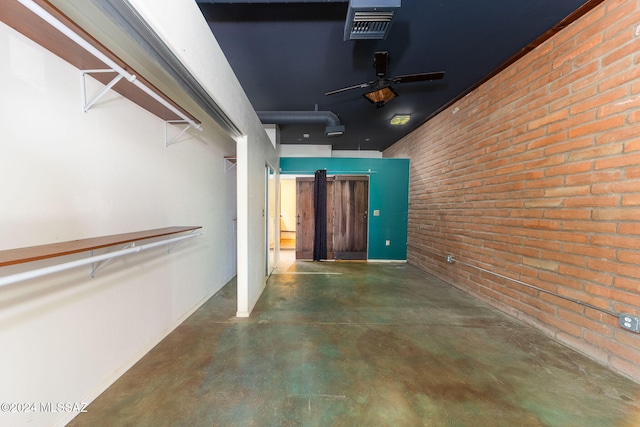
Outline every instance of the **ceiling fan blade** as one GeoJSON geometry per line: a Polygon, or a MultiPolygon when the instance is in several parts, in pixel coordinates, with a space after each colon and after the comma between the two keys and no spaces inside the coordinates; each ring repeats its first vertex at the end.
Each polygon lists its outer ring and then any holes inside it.
{"type": "Polygon", "coordinates": [[[445,73],[444,71],[440,72],[434,72],[414,74],[398,76],[396,76],[390,79],[395,83],[407,83],[412,82],[425,81],[438,80],[443,78],[445,73]]]}
{"type": "Polygon", "coordinates": [[[384,51],[382,52],[375,52],[374,57],[374,66],[376,71],[376,75],[380,78],[384,77],[386,75],[388,63],[388,52],[384,51]]]}
{"type": "Polygon", "coordinates": [[[369,82],[367,83],[363,83],[356,85],[339,89],[335,90],[325,93],[326,96],[335,94],[343,92],[350,90],[361,88],[365,88],[371,86],[373,82],[369,82]]]}

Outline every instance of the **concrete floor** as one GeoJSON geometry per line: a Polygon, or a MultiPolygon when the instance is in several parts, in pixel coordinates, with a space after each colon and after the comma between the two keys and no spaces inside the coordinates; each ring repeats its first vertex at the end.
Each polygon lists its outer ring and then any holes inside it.
{"type": "Polygon", "coordinates": [[[235,283],[228,284],[88,407],[88,413],[80,414],[69,426],[471,426],[573,426],[640,427],[640,386],[540,334],[533,329],[493,309],[413,267],[401,264],[333,263],[298,262],[275,270],[250,319],[235,319],[235,283]]]}

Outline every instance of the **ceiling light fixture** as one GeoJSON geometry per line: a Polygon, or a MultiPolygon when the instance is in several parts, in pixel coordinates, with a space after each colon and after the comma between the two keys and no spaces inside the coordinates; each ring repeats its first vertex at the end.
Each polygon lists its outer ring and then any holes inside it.
{"type": "Polygon", "coordinates": [[[377,109],[383,107],[385,103],[398,96],[398,94],[389,86],[383,86],[365,94],[363,96],[376,105],[377,109]]]}
{"type": "Polygon", "coordinates": [[[403,125],[409,122],[409,121],[411,117],[410,115],[402,115],[396,114],[391,118],[390,123],[392,125],[403,125]]]}

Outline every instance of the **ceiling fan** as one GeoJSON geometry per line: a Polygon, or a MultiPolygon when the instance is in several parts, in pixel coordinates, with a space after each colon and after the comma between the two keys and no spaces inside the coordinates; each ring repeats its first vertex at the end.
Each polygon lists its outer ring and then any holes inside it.
{"type": "Polygon", "coordinates": [[[388,61],[388,52],[382,51],[374,53],[374,67],[376,71],[376,79],[372,81],[328,92],[324,95],[331,95],[355,89],[373,87],[373,90],[364,94],[365,98],[376,105],[377,108],[381,108],[390,100],[399,95],[391,88],[391,83],[405,83],[443,79],[445,72],[433,72],[413,74],[390,77],[386,77],[388,61]]]}

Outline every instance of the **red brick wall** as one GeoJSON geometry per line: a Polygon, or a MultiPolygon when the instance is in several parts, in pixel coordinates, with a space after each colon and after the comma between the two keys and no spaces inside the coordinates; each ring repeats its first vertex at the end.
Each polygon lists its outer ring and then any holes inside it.
{"type": "Polygon", "coordinates": [[[408,262],[427,271],[538,328],[557,339],[640,382],[640,335],[621,329],[615,317],[457,263],[448,265],[442,256],[452,254],[457,259],[615,313],[628,312],[640,315],[640,3],[636,0],[607,0],[386,151],[385,157],[409,157],[411,161],[408,262]]]}

